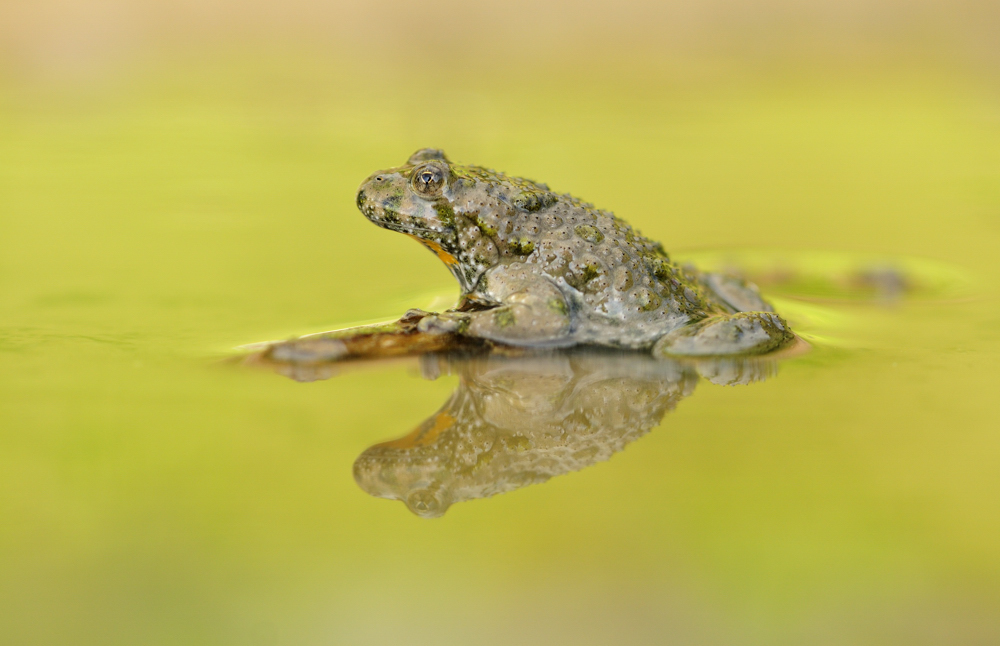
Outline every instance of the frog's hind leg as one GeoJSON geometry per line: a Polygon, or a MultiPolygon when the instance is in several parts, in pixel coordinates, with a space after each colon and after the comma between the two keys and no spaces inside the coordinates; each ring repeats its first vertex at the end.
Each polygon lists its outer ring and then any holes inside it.
{"type": "Polygon", "coordinates": [[[655,356],[710,356],[763,354],[779,348],[792,340],[794,336],[784,319],[771,312],[740,312],[735,314],[714,316],[685,326],[669,333],[660,339],[652,349],[655,356]]]}
{"type": "Polygon", "coordinates": [[[718,297],[726,306],[737,312],[774,312],[773,307],[762,298],[756,286],[737,276],[720,273],[703,273],[700,277],[702,284],[718,297]]]}

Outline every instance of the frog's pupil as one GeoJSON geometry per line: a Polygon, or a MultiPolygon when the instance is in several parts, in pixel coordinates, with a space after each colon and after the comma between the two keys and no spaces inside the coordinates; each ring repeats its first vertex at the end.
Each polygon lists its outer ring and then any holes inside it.
{"type": "Polygon", "coordinates": [[[414,189],[421,194],[428,197],[435,194],[444,184],[444,178],[443,174],[439,169],[432,167],[422,167],[415,170],[412,180],[414,189]]]}
{"type": "Polygon", "coordinates": [[[438,174],[429,170],[420,173],[418,179],[420,183],[420,189],[425,192],[429,192],[437,188],[441,184],[441,179],[438,174]]]}

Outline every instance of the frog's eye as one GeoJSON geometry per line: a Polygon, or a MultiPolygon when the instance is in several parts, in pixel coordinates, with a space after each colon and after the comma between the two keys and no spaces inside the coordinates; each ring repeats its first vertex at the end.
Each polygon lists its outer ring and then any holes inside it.
{"type": "Polygon", "coordinates": [[[414,189],[419,195],[426,197],[434,197],[440,194],[443,189],[445,181],[445,176],[443,171],[438,165],[432,164],[425,164],[415,169],[412,175],[411,182],[414,189]]]}

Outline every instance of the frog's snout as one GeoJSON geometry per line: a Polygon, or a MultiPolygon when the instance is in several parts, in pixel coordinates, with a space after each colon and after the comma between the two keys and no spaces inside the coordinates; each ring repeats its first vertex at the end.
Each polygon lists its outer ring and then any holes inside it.
{"type": "Polygon", "coordinates": [[[356,197],[356,205],[363,215],[375,224],[382,226],[387,222],[395,221],[405,194],[404,180],[398,173],[382,172],[371,176],[360,185],[356,197]]]}
{"type": "Polygon", "coordinates": [[[370,197],[370,193],[365,190],[364,184],[358,191],[356,197],[356,203],[357,207],[365,217],[373,222],[378,223],[378,214],[373,202],[370,197]]]}

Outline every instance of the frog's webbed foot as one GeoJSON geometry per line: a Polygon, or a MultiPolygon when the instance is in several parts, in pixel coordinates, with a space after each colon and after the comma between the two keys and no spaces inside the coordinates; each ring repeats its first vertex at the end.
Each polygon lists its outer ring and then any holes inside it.
{"type": "Polygon", "coordinates": [[[466,313],[468,324],[462,332],[466,335],[512,345],[558,347],[572,344],[571,331],[571,318],[568,305],[560,292],[553,286],[528,289],[511,294],[498,306],[491,309],[466,313]]]}
{"type": "Polygon", "coordinates": [[[673,331],[661,338],[653,348],[654,355],[677,356],[715,356],[763,354],[779,348],[792,340],[794,336],[784,319],[771,312],[741,312],[736,314],[714,316],[683,327],[673,331]]]}

